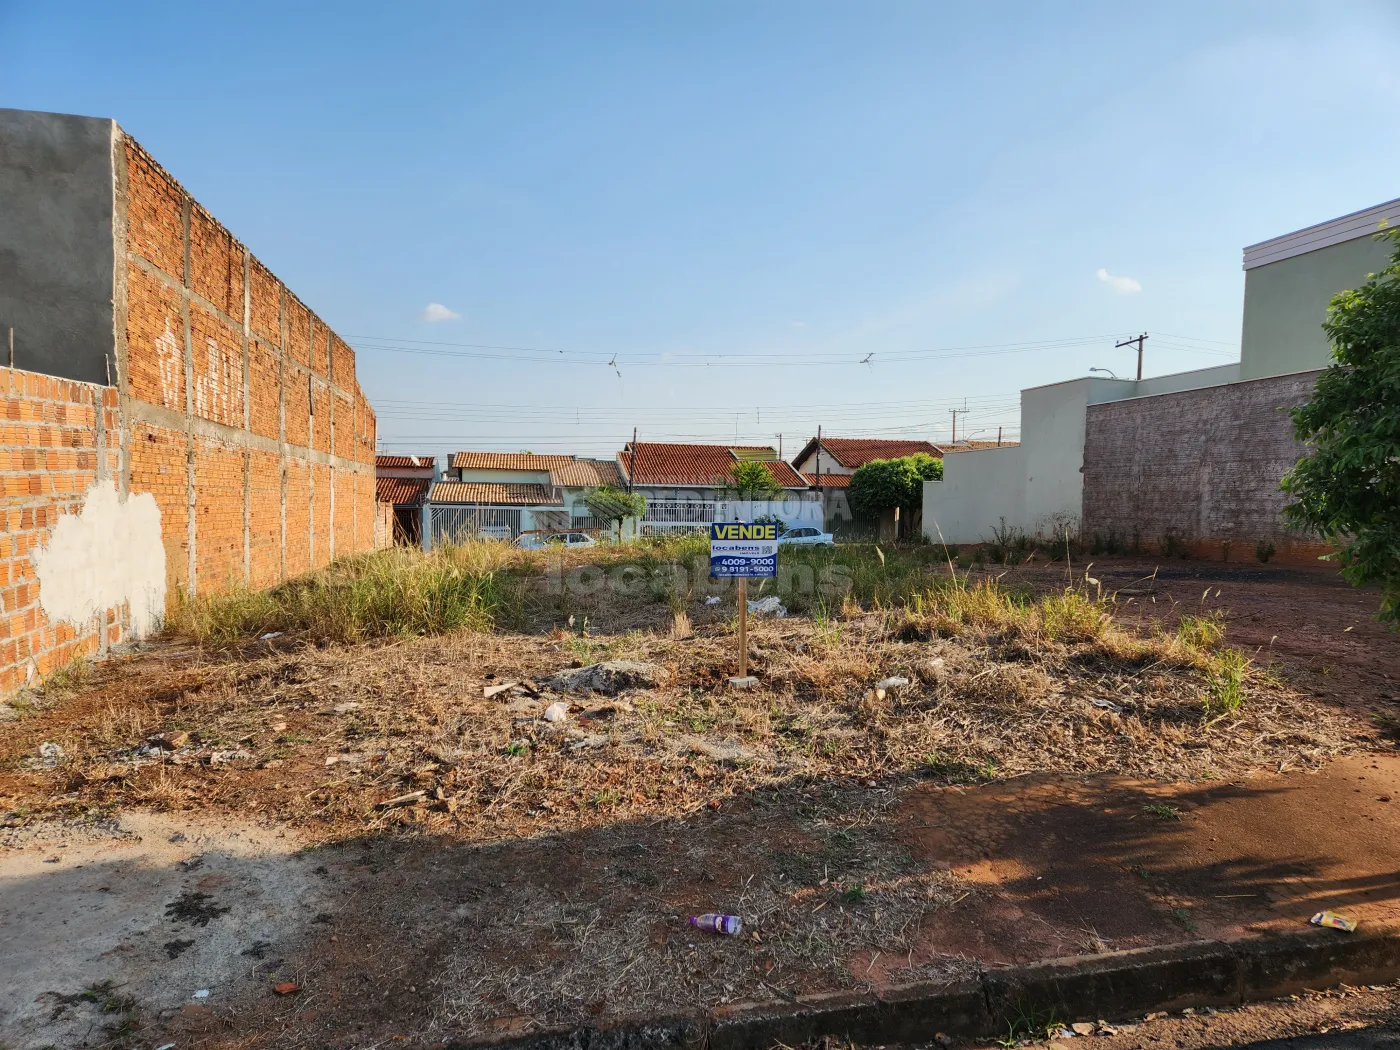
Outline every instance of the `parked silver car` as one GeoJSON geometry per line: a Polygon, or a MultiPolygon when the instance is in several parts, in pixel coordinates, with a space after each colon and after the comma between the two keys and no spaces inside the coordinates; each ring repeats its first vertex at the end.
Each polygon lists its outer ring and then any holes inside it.
{"type": "Polygon", "coordinates": [[[798,527],[789,530],[779,537],[778,544],[784,544],[810,546],[819,545],[834,545],[834,536],[814,527],[798,527]]]}

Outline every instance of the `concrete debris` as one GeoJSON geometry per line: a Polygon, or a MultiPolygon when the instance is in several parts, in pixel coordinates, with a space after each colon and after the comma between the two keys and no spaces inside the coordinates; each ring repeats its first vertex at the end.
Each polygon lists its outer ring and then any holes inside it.
{"type": "Polygon", "coordinates": [[[607,734],[585,734],[569,741],[568,746],[571,751],[595,748],[605,745],[609,739],[607,734]]]}
{"type": "Polygon", "coordinates": [[[189,740],[189,733],[182,731],[171,731],[154,735],[148,738],[148,742],[161,750],[174,751],[186,746],[189,740]]]}
{"type": "Polygon", "coordinates": [[[758,678],[754,676],[747,676],[743,677],[732,677],[726,680],[730,688],[745,690],[750,690],[758,688],[759,684],[758,678]]]}
{"type": "Polygon", "coordinates": [[[1091,698],[1090,703],[1095,707],[1107,710],[1113,713],[1121,713],[1122,709],[1121,705],[1102,698],[1091,698]]]}
{"type": "Polygon", "coordinates": [[[512,681],[483,687],[483,699],[490,699],[503,694],[509,693],[520,683],[512,681]]]}
{"type": "Polygon", "coordinates": [[[1074,1034],[1080,1036],[1089,1036],[1094,1034],[1096,1027],[1093,1023],[1087,1022],[1075,1022],[1070,1027],[1074,1034]]]}
{"type": "Polygon", "coordinates": [[[358,709],[361,704],[352,701],[335,705],[332,709],[333,714],[344,714],[352,712],[358,709]]]}
{"type": "Polygon", "coordinates": [[[359,766],[364,764],[367,756],[363,753],[346,753],[327,756],[325,760],[325,766],[330,767],[330,766],[339,765],[359,766]]]}
{"type": "Polygon", "coordinates": [[[238,761],[251,760],[254,756],[246,750],[223,750],[211,752],[208,756],[208,764],[215,765],[226,764],[238,761]]]}
{"type": "Polygon", "coordinates": [[[706,605],[715,605],[720,603],[721,597],[712,595],[706,597],[704,601],[706,605]]]}
{"type": "Polygon", "coordinates": [[[787,608],[781,604],[779,597],[771,595],[758,600],[751,600],[747,602],[749,615],[760,616],[770,615],[779,618],[787,617],[787,608]]]}
{"type": "Polygon", "coordinates": [[[656,664],[627,660],[614,660],[559,672],[545,679],[543,684],[567,692],[596,692],[614,696],[626,688],[644,688],[656,686],[663,676],[663,669],[656,664]]]}
{"type": "Polygon", "coordinates": [[[37,764],[45,768],[53,768],[65,759],[65,751],[56,743],[49,740],[40,744],[37,749],[37,764]]]}
{"type": "Polygon", "coordinates": [[[545,720],[552,723],[561,722],[567,720],[569,713],[569,708],[568,704],[561,701],[556,701],[548,706],[543,715],[545,720]]]}
{"type": "Polygon", "coordinates": [[[910,684],[909,678],[898,676],[891,676],[883,679],[876,683],[875,689],[885,691],[906,686],[910,684]]]}

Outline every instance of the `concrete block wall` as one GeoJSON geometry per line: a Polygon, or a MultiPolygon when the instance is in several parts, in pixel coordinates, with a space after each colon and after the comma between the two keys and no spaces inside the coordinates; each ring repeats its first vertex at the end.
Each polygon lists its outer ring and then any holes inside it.
{"type": "Polygon", "coordinates": [[[160,506],[164,528],[168,593],[205,593],[242,585],[260,586],[325,564],[334,556],[372,548],[374,540],[373,473],[375,418],[356,381],[354,352],[197,202],[132,138],[123,135],[116,156],[118,239],[125,242],[117,296],[117,382],[131,434],[129,468],[131,491],[152,493],[160,506]]]}
{"type": "Polygon", "coordinates": [[[36,559],[63,514],[79,514],[88,491],[100,480],[116,477],[120,461],[118,406],[116,390],[0,366],[0,696],[60,666],[78,655],[97,655],[125,638],[129,625],[127,608],[120,604],[95,610],[92,617],[81,622],[51,622],[42,607],[36,559]]]}
{"type": "Polygon", "coordinates": [[[1306,451],[1294,437],[1288,408],[1306,401],[1320,372],[1315,371],[1091,405],[1087,409],[1083,471],[1083,535],[1087,538],[1112,536],[1146,550],[1161,551],[1169,535],[1194,557],[1254,562],[1258,543],[1271,544],[1279,561],[1310,561],[1329,549],[1312,537],[1285,529],[1280,515],[1288,497],[1278,489],[1281,478],[1306,451]]]}

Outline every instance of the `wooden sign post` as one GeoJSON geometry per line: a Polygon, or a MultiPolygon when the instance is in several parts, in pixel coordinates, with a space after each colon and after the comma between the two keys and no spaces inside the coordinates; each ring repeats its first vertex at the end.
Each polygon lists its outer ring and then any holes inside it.
{"type": "Polygon", "coordinates": [[[732,578],[737,580],[738,612],[738,675],[728,681],[736,688],[754,688],[758,681],[748,674],[747,633],[747,578],[776,578],[777,545],[777,525],[773,523],[715,522],[710,527],[711,543],[710,574],[711,578],[732,578]]]}
{"type": "Polygon", "coordinates": [[[743,679],[748,678],[747,629],[747,577],[739,577],[737,586],[738,604],[738,678],[743,679]]]}

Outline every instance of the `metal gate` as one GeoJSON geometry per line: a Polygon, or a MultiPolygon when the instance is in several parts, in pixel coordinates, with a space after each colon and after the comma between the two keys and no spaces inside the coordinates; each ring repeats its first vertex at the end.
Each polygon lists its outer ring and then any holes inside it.
{"type": "Polygon", "coordinates": [[[432,547],[461,543],[476,539],[513,540],[521,534],[521,511],[517,508],[430,505],[428,509],[430,543],[432,547]]]}

